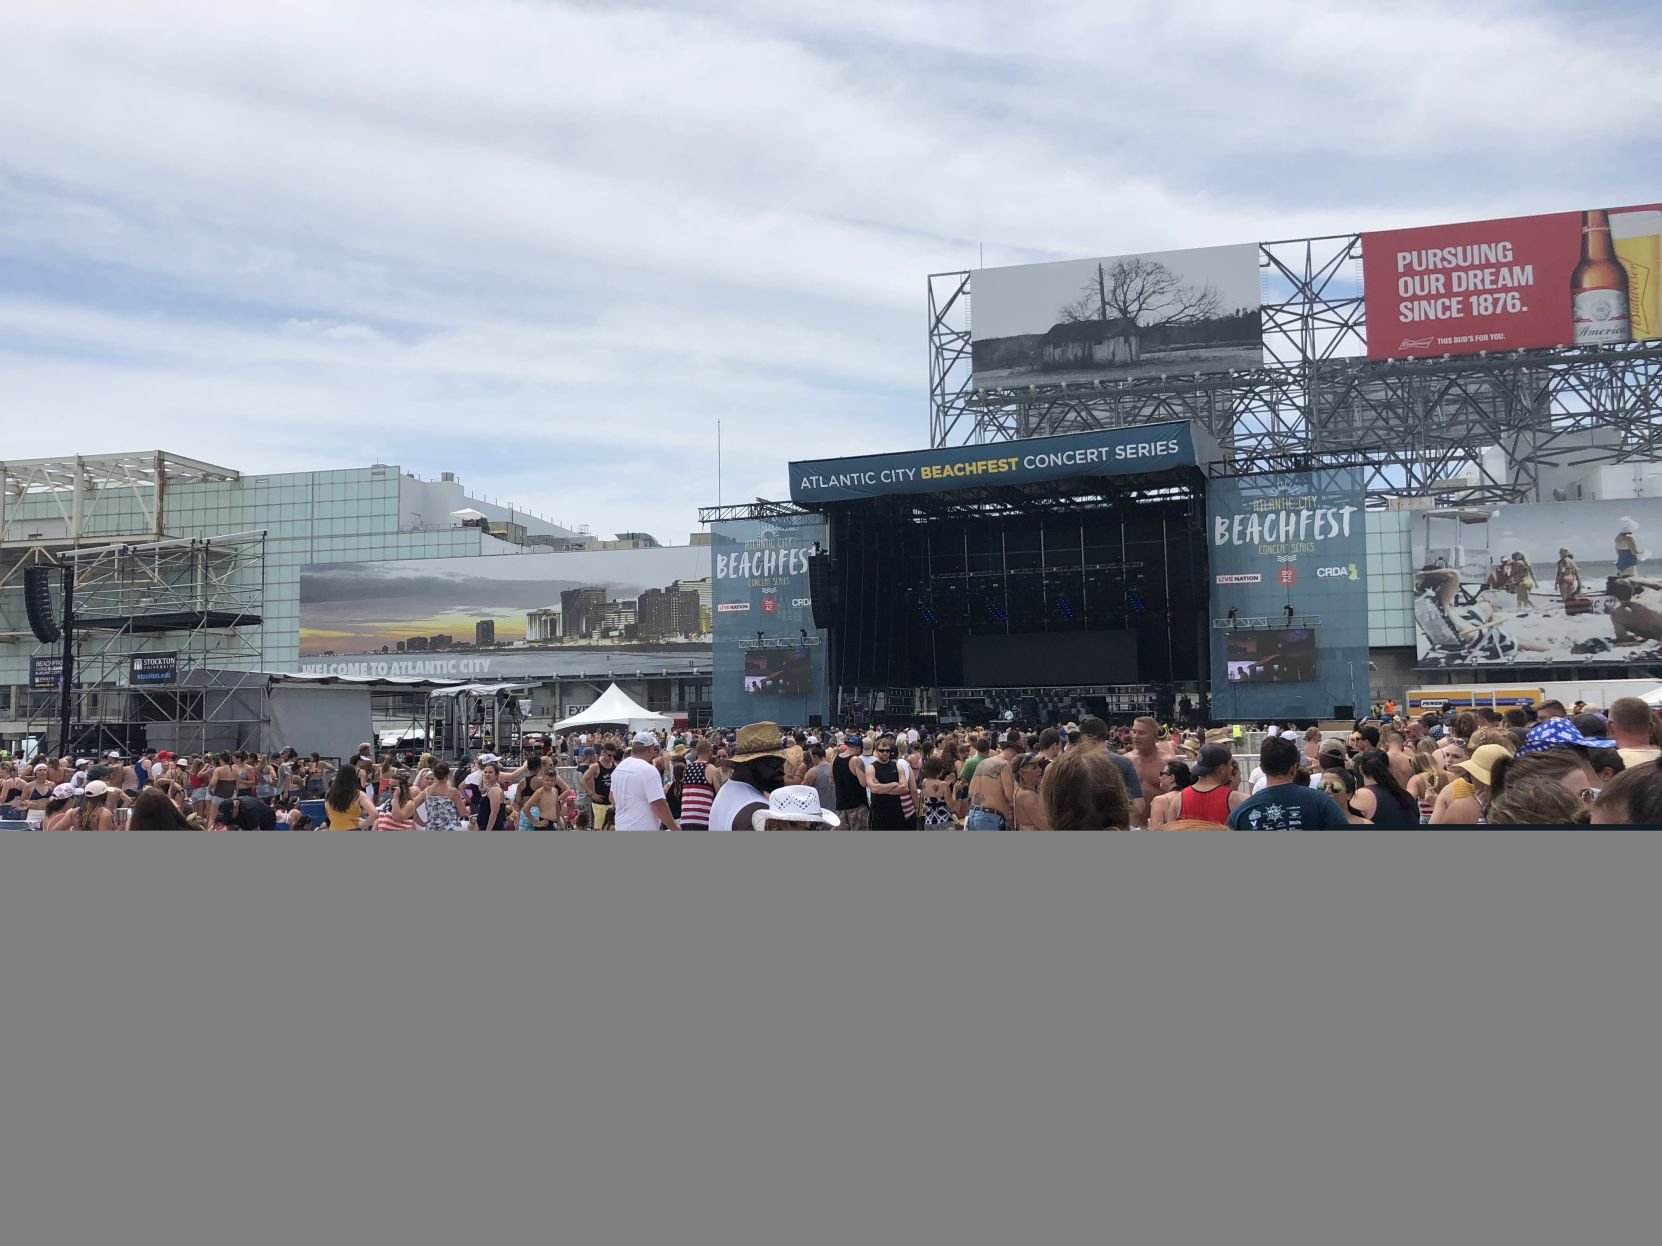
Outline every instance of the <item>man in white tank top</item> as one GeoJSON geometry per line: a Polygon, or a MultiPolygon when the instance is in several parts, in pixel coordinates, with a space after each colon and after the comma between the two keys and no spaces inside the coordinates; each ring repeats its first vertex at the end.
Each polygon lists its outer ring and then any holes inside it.
{"type": "Polygon", "coordinates": [[[764,722],[741,727],[736,735],[733,773],[717,793],[711,808],[709,831],[752,830],[752,819],[756,809],[768,809],[768,794],[784,784],[785,759],[780,743],[780,732],[776,723],[764,722]]]}

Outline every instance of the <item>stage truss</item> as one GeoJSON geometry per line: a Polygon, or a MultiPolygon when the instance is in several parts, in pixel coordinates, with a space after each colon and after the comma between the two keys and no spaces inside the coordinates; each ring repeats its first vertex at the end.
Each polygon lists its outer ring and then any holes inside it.
{"type": "Polygon", "coordinates": [[[972,381],[970,272],[937,273],[928,278],[931,446],[938,448],[1191,419],[1209,429],[1225,452],[1216,474],[1237,475],[1338,466],[1359,467],[1372,497],[1434,497],[1449,503],[1541,501],[1541,469],[1634,459],[1662,459],[1662,342],[1393,362],[1370,362],[1363,358],[1365,328],[1360,279],[1360,233],[1261,244],[1265,364],[1257,369],[1211,374],[977,388],[972,381]],[[1483,455],[1492,446],[1505,457],[1483,455]]]}
{"type": "MultiPolygon", "coordinates": [[[[188,752],[251,747],[257,743],[264,714],[259,691],[249,676],[264,669],[262,614],[265,589],[265,532],[59,551],[57,558],[75,568],[73,734],[77,751],[114,749],[126,754],[146,745],[188,752]],[[178,679],[171,685],[133,686],[130,677],[132,657],[176,653],[178,679]]],[[[30,733],[56,742],[62,702],[56,694],[31,700],[30,733]]],[[[36,656],[58,656],[61,648],[39,645],[36,656]]]]}

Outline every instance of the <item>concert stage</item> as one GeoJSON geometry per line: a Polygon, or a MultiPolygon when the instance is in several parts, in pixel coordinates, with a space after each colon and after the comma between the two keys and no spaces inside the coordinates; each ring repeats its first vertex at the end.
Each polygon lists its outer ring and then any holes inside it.
{"type": "Polygon", "coordinates": [[[792,464],[793,501],[827,523],[829,560],[816,579],[816,619],[826,636],[830,711],[834,717],[927,714],[978,721],[1007,715],[1026,722],[1157,712],[1171,718],[1181,697],[1198,707],[1208,685],[1206,466],[1216,453],[1203,432],[1178,423],[1016,443],[792,464]]]}

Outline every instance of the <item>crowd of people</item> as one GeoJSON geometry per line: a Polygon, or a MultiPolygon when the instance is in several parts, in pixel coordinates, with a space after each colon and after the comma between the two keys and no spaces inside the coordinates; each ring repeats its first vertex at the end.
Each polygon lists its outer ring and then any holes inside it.
{"type": "Polygon", "coordinates": [[[1255,757],[1242,757],[1243,727],[1185,731],[1144,717],[1115,728],[1094,716],[1048,728],[783,730],[772,722],[673,733],[615,730],[552,738],[510,760],[485,752],[451,765],[430,755],[375,755],[367,744],[341,763],[317,755],[230,753],[177,757],[164,749],[133,758],[53,758],[18,767],[0,758],[0,820],[47,830],[1001,830],[1309,830],[1527,825],[1662,825],[1662,719],[1644,701],[1625,697],[1604,710],[1549,701],[1535,708],[1401,716],[1391,702],[1347,733],[1267,726],[1255,757]]]}

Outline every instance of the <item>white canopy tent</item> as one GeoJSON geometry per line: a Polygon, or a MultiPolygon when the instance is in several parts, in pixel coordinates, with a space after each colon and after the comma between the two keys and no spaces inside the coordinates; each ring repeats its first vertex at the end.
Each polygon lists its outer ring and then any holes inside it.
{"type": "Polygon", "coordinates": [[[651,730],[668,730],[674,725],[671,717],[648,710],[635,702],[613,682],[594,703],[580,713],[554,723],[552,730],[559,731],[604,726],[626,726],[630,731],[651,730]]]}
{"type": "Polygon", "coordinates": [[[1653,708],[1662,707],[1662,686],[1659,687],[1643,695],[1642,699],[1653,708]]]}

